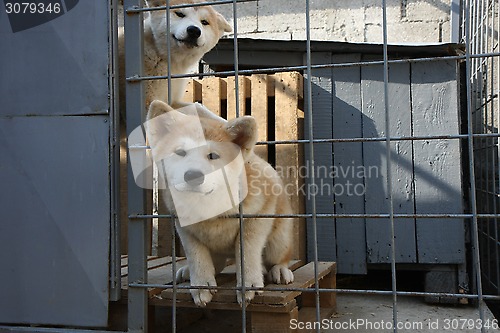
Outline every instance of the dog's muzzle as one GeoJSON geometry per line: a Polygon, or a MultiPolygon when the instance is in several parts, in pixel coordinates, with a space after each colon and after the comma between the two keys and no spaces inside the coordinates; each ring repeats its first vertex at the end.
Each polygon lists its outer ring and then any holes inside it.
{"type": "Polygon", "coordinates": [[[184,39],[180,39],[173,35],[172,36],[176,41],[184,44],[188,47],[192,48],[194,47],[198,47],[198,39],[201,35],[201,29],[195,26],[188,26],[186,30],[187,35],[184,39]]]}
{"type": "Polygon", "coordinates": [[[184,181],[189,185],[194,187],[203,184],[205,179],[204,175],[201,171],[197,170],[189,170],[185,172],[184,177],[184,181]]]}
{"type": "Polygon", "coordinates": [[[197,39],[201,36],[201,29],[195,26],[188,26],[187,29],[188,39],[196,40],[197,39]]]}

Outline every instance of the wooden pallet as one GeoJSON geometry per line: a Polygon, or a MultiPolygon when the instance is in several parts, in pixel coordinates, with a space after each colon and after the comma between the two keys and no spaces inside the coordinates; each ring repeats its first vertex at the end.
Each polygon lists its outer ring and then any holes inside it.
{"type": "MultiPolygon", "coordinates": [[[[238,79],[239,95],[238,101],[240,115],[251,115],[256,119],[258,128],[258,141],[291,140],[298,140],[303,138],[304,114],[303,110],[304,98],[304,78],[299,72],[284,72],[273,74],[256,74],[248,76],[240,75],[238,79]]],[[[259,145],[255,147],[255,152],[278,169],[283,182],[287,189],[294,214],[300,214],[305,212],[305,201],[301,189],[304,181],[297,169],[304,164],[303,144],[279,144],[277,145],[259,145]]],[[[189,80],[183,101],[188,103],[197,102],[203,103],[212,112],[228,120],[236,117],[236,80],[233,75],[226,78],[210,77],[189,80]]],[[[306,223],[304,218],[291,218],[293,222],[293,237],[295,246],[291,257],[306,260],[306,223]]],[[[169,223],[158,223],[158,255],[172,255],[172,229],[169,223]]],[[[159,200],[159,214],[169,214],[161,199],[159,200]]],[[[177,254],[182,253],[180,246],[181,241],[177,241],[177,254]]]]}
{"type": "MultiPolygon", "coordinates": [[[[314,292],[289,291],[266,291],[261,294],[257,295],[247,307],[249,319],[249,332],[290,332],[290,320],[295,319],[302,322],[315,321],[315,296],[314,292]]],[[[148,282],[154,284],[172,284],[172,257],[149,257],[148,262],[148,282]]],[[[301,261],[290,261],[289,268],[293,270],[295,279],[293,283],[285,286],[281,285],[267,284],[266,287],[286,288],[309,288],[314,287],[314,262],[303,265],[301,261]]],[[[242,311],[236,300],[235,290],[218,290],[211,302],[207,304],[206,309],[242,311]]],[[[319,284],[320,288],[336,288],[336,264],[331,262],[319,262],[318,271],[319,284]]],[[[173,307],[173,294],[171,289],[153,288],[149,290],[149,306],[173,307]]],[[[328,318],[336,311],[336,301],[335,292],[320,294],[321,319],[328,318]]],[[[235,266],[231,265],[215,278],[219,287],[232,287],[236,286],[235,277],[235,266]]],[[[176,308],[196,308],[188,289],[178,289],[176,296],[176,308]]],[[[122,299],[127,300],[127,264],[126,257],[122,257],[122,299]]],[[[177,258],[176,264],[177,269],[187,264],[185,258],[177,258]]],[[[182,283],[181,286],[189,286],[189,283],[182,283]]]]}

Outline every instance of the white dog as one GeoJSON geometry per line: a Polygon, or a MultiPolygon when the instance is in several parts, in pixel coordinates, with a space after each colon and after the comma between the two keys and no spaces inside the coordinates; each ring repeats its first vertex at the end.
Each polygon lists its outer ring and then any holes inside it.
{"type": "MultiPolygon", "coordinates": [[[[292,220],[287,218],[245,218],[242,238],[244,247],[243,262],[240,253],[240,219],[228,216],[238,214],[240,201],[244,214],[292,214],[290,204],[279,175],[269,164],[255,154],[253,150],[257,139],[257,130],[254,118],[246,116],[230,120],[225,123],[212,119],[197,116],[197,111],[179,113],[161,101],[153,101],[149,109],[146,130],[154,159],[161,174],[165,175],[169,190],[164,190],[164,196],[167,207],[179,216],[176,227],[186,253],[188,265],[177,272],[178,281],[190,279],[191,286],[216,286],[215,275],[225,268],[226,258],[236,258],[237,286],[242,286],[241,269],[243,264],[246,287],[264,287],[263,266],[268,270],[268,278],[273,282],[286,284],[293,281],[293,274],[288,267],[292,249],[292,220]],[[243,176],[246,186],[240,186],[243,176]]],[[[191,294],[197,306],[205,306],[212,298],[214,289],[192,289],[191,294]]],[[[236,298],[240,304],[252,300],[256,291],[247,291],[243,297],[239,291],[236,298]]]]}
{"type": "MultiPolygon", "coordinates": [[[[210,6],[198,6],[170,10],[170,35],[167,35],[167,31],[165,11],[153,11],[145,15],[144,26],[144,75],[149,76],[167,76],[169,67],[168,60],[170,59],[170,74],[186,74],[195,72],[202,57],[216,45],[225,32],[231,32],[232,28],[221,14],[210,6]],[[168,53],[167,43],[168,38],[170,42],[170,58],[168,53]]],[[[146,85],[146,111],[152,101],[156,99],[168,102],[168,80],[163,79],[159,80],[147,80],[146,85]]],[[[119,32],[120,88],[120,111],[124,116],[125,104],[125,65],[124,34],[122,28],[119,32]]],[[[178,78],[171,81],[171,105],[177,106],[182,105],[182,100],[188,80],[184,78],[178,78]]],[[[205,0],[172,0],[169,5],[192,4],[203,3],[205,0]]],[[[166,0],[146,0],[148,7],[166,6],[166,0]]]]}

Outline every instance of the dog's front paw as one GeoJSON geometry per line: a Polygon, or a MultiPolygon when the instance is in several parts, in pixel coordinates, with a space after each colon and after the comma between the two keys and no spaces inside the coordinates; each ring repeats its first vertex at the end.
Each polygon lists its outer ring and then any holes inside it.
{"type": "Polygon", "coordinates": [[[293,282],[294,278],[292,271],[286,266],[285,265],[277,264],[279,265],[275,265],[269,270],[268,275],[268,280],[274,283],[279,284],[288,284],[293,282]]]}
{"type": "MultiPolygon", "coordinates": [[[[205,307],[207,303],[209,303],[212,299],[213,295],[215,294],[217,290],[215,289],[190,289],[191,294],[196,305],[200,307],[205,307]]],[[[216,287],[217,285],[214,277],[205,282],[204,283],[196,282],[191,281],[191,286],[210,287],[216,287]]]]}
{"type": "MultiPolygon", "coordinates": [[[[255,296],[255,294],[260,294],[264,291],[260,290],[251,290],[245,291],[244,298],[242,295],[242,291],[238,290],[237,293],[237,300],[241,307],[244,301],[247,305],[255,296]]],[[[264,287],[264,284],[262,276],[258,278],[253,279],[253,281],[249,279],[245,281],[245,287],[249,287],[262,288],[264,287]]],[[[238,283],[238,288],[241,288],[241,283],[238,283]]]]}
{"type": "Polygon", "coordinates": [[[190,279],[189,265],[188,267],[187,265],[178,269],[176,273],[176,281],[177,283],[181,283],[185,281],[189,281],[190,279]]]}

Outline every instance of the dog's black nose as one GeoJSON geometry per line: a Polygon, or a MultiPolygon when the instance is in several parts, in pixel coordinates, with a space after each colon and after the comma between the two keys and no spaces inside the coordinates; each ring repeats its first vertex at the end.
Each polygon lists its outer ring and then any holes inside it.
{"type": "Polygon", "coordinates": [[[188,38],[191,39],[196,39],[200,37],[201,35],[201,29],[195,26],[188,26],[187,29],[188,38]]]}
{"type": "Polygon", "coordinates": [[[189,170],[185,172],[184,177],[185,182],[192,186],[198,186],[204,183],[204,175],[201,171],[197,170],[189,170]]]}

